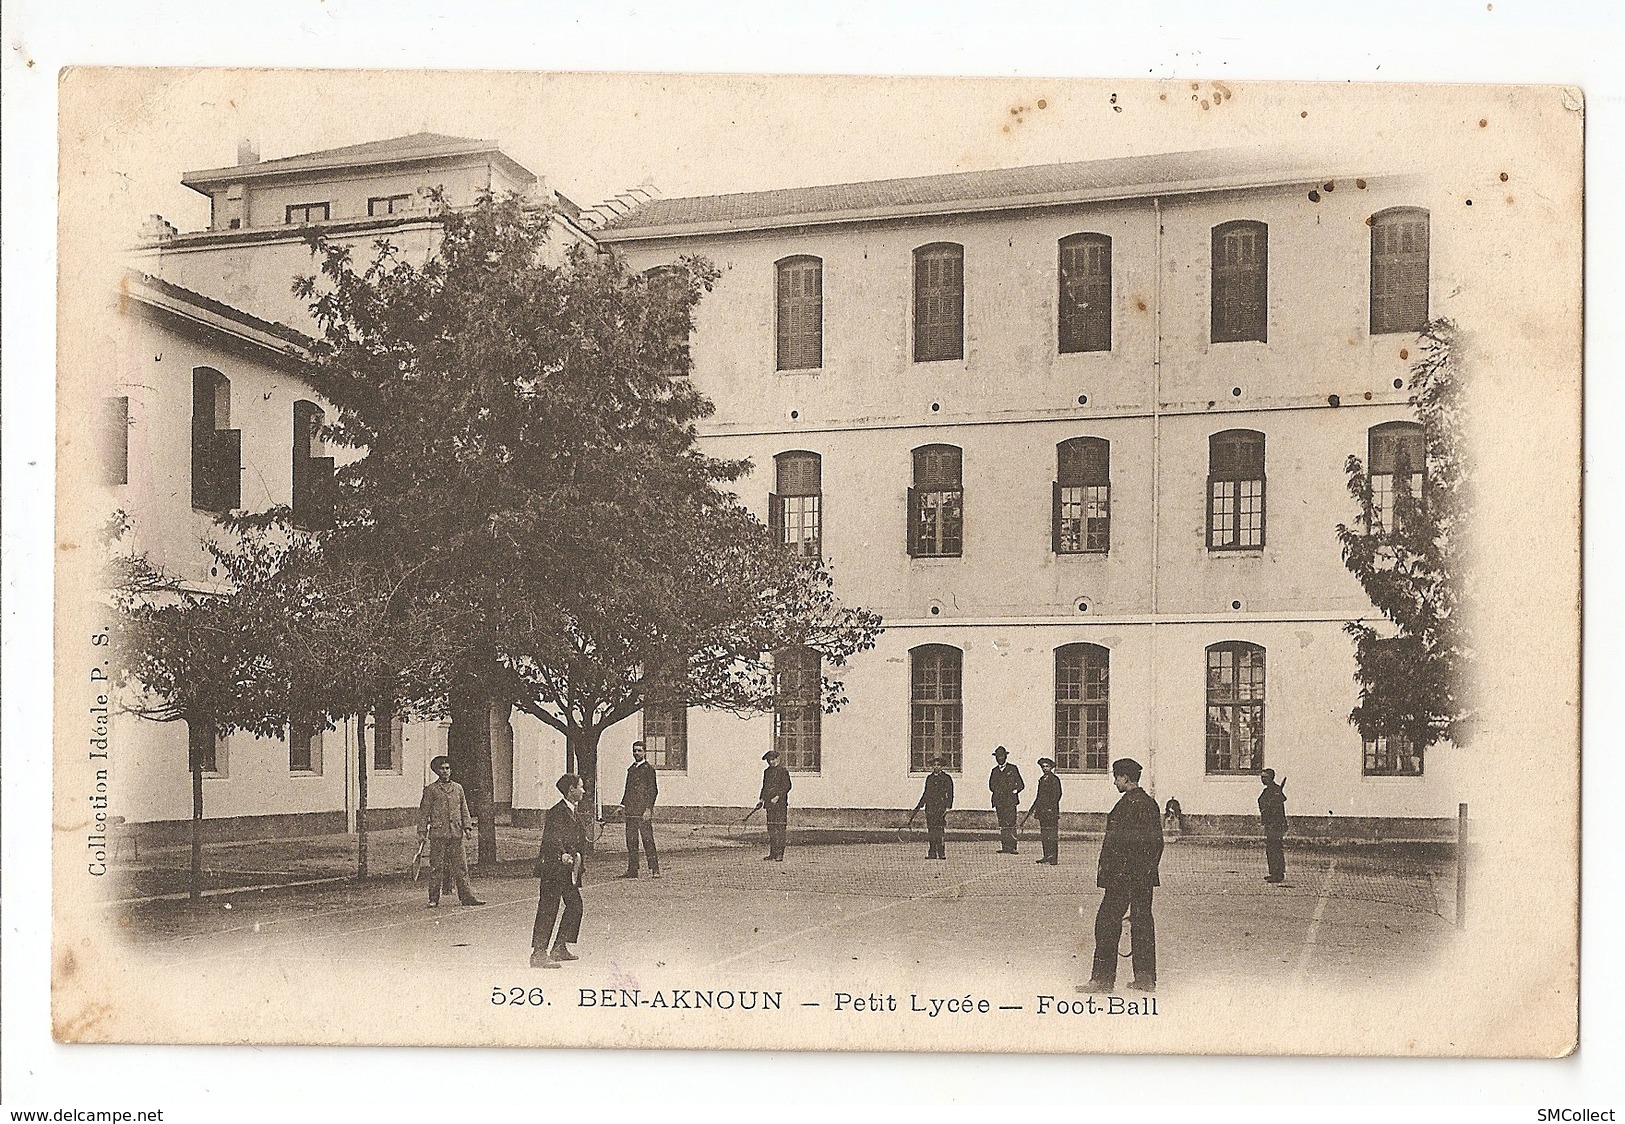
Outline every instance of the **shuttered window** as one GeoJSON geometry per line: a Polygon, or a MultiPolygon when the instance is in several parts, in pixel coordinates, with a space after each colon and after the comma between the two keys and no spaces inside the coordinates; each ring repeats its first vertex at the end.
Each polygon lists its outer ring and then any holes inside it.
{"type": "Polygon", "coordinates": [[[929,445],[913,450],[913,485],[908,492],[909,526],[908,548],[911,557],[959,557],[963,550],[963,513],[962,450],[951,445],[929,445]]]}
{"type": "Polygon", "coordinates": [[[928,772],[934,761],[942,760],[947,771],[956,773],[962,771],[962,654],[959,649],[944,645],[925,645],[910,650],[911,716],[910,770],[916,773],[928,772]]]}
{"type": "Polygon", "coordinates": [[[293,403],[292,442],[292,510],[294,524],[307,529],[325,529],[332,524],[334,498],[334,458],[319,455],[323,450],[322,430],[325,424],[325,413],[311,401],[300,400],[293,403]]]}
{"type": "Polygon", "coordinates": [[[1246,642],[1232,641],[1213,645],[1206,649],[1206,771],[1210,774],[1257,774],[1263,767],[1265,703],[1265,650],[1260,646],[1246,642]]]}
{"type": "Polygon", "coordinates": [[[1052,550],[1058,554],[1099,553],[1108,551],[1110,540],[1110,484],[1109,443],[1101,438],[1081,437],[1067,440],[1057,445],[1057,476],[1052,493],[1052,550]]]}
{"type": "Polygon", "coordinates": [[[914,255],[915,330],[914,360],[920,362],[963,358],[963,316],[964,312],[963,247],[953,243],[940,243],[918,248],[914,255]]]}
{"type": "Polygon", "coordinates": [[[1372,335],[1420,331],[1427,323],[1429,300],[1429,213],[1420,208],[1395,208],[1377,213],[1369,219],[1371,234],[1371,259],[1370,330],[1372,335]]]}
{"type": "Polygon", "coordinates": [[[219,372],[210,368],[194,368],[191,456],[192,478],[192,506],[200,510],[219,513],[239,508],[241,503],[241,432],[230,428],[230,381],[219,372]]]}
{"type": "Polygon", "coordinates": [[[1210,550],[1241,550],[1262,548],[1265,541],[1265,440],[1262,432],[1231,430],[1210,436],[1210,465],[1208,481],[1208,545],[1210,550]]]}
{"type": "Polygon", "coordinates": [[[822,504],[821,473],[821,458],[818,453],[795,451],[775,455],[776,491],[769,497],[770,525],[774,538],[798,555],[811,558],[821,557],[822,504]]]}
{"type": "Polygon", "coordinates": [[[1400,531],[1412,503],[1421,503],[1425,494],[1424,487],[1426,458],[1424,429],[1420,424],[1409,422],[1391,422],[1372,427],[1368,433],[1368,476],[1370,491],[1369,529],[1376,534],[1387,530],[1400,531]]]}
{"type": "Polygon", "coordinates": [[[1111,238],[1101,234],[1083,233],[1067,237],[1059,242],[1059,352],[1064,353],[1111,351],[1112,313],[1111,238]]]}
{"type": "Polygon", "coordinates": [[[823,318],[822,293],[822,262],[818,257],[799,256],[780,260],[777,264],[777,370],[815,369],[822,366],[822,340],[823,318]]]}
{"type": "Polygon", "coordinates": [[[1057,648],[1055,654],[1055,725],[1054,758],[1058,772],[1106,772],[1109,760],[1108,723],[1109,689],[1109,650],[1099,645],[1079,643],[1057,648]]]}
{"type": "Polygon", "coordinates": [[[1268,253],[1266,223],[1242,220],[1213,227],[1211,254],[1211,341],[1217,343],[1267,339],[1268,253]]]}

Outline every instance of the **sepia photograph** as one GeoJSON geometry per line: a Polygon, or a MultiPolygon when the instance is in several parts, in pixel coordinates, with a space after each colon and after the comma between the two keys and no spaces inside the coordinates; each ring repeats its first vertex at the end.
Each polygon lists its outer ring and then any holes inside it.
{"type": "Polygon", "coordinates": [[[1586,96],[1562,86],[460,71],[67,68],[60,74],[51,1025],[58,1043],[457,1045],[765,1050],[1554,1058],[1579,1043],[1582,262],[1586,96]]]}

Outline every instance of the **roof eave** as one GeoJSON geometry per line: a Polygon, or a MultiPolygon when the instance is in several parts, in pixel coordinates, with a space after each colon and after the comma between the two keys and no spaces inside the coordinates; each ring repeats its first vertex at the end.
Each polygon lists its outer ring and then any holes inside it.
{"type": "Polygon", "coordinates": [[[494,145],[464,149],[389,156],[374,155],[357,159],[344,159],[291,167],[277,167],[277,161],[187,172],[181,178],[182,185],[205,195],[211,194],[209,188],[257,179],[294,178],[323,173],[410,164],[439,162],[472,158],[486,158],[503,165],[512,177],[528,184],[537,182],[538,176],[494,145]]]}

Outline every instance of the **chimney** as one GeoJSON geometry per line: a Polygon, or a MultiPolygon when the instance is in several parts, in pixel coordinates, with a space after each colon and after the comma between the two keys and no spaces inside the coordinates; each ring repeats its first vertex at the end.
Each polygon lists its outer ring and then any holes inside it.
{"type": "Polygon", "coordinates": [[[240,166],[256,164],[260,162],[260,155],[256,143],[250,139],[244,139],[238,140],[236,165],[240,166]]]}
{"type": "Polygon", "coordinates": [[[140,240],[145,243],[160,243],[174,239],[177,234],[177,228],[163,219],[161,215],[151,213],[143,223],[139,232],[140,240]]]}

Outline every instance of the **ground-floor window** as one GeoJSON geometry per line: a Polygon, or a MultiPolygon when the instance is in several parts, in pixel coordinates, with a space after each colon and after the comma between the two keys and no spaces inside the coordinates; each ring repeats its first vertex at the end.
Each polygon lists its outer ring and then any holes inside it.
{"type": "Polygon", "coordinates": [[[1265,703],[1265,649],[1259,645],[1236,641],[1214,644],[1206,649],[1206,771],[1210,774],[1235,774],[1258,773],[1263,768],[1265,703]]]}
{"type": "Polygon", "coordinates": [[[962,651],[947,645],[924,645],[910,651],[911,701],[911,772],[928,772],[933,762],[940,759],[949,772],[959,772],[962,768],[962,651]]]}
{"type": "Polygon", "coordinates": [[[1054,758],[1057,770],[1077,772],[1105,772],[1109,761],[1108,730],[1109,650],[1098,645],[1078,643],[1057,648],[1055,654],[1055,733],[1054,758]]]}
{"type": "Polygon", "coordinates": [[[648,761],[656,769],[683,771],[687,766],[687,709],[679,706],[647,705],[643,711],[642,734],[648,761]]]}
{"type": "Polygon", "coordinates": [[[791,771],[818,772],[821,767],[821,661],[817,653],[807,649],[787,649],[774,654],[775,719],[774,745],[781,755],[780,763],[791,771]]]}
{"type": "Polygon", "coordinates": [[[1422,749],[1414,745],[1411,739],[1402,734],[1379,735],[1374,739],[1364,741],[1363,756],[1363,774],[1369,776],[1420,776],[1423,772],[1423,758],[1422,749]]]}

